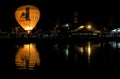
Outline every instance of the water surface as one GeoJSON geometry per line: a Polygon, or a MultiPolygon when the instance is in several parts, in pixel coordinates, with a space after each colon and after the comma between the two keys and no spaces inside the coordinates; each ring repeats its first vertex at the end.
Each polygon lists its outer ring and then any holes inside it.
{"type": "Polygon", "coordinates": [[[1,72],[6,75],[6,78],[10,73],[11,75],[10,76],[11,78],[20,79],[26,79],[30,78],[31,79],[48,78],[56,78],[56,76],[58,77],[65,78],[63,77],[71,78],[69,77],[77,78],[86,77],[88,76],[92,78],[93,77],[96,75],[99,76],[105,76],[103,75],[111,76],[116,73],[119,72],[120,68],[120,42],[118,41],[89,41],[91,40],[83,41],[66,42],[60,41],[39,41],[41,40],[36,41],[22,42],[14,40],[3,40],[0,42],[1,62],[1,72]]]}

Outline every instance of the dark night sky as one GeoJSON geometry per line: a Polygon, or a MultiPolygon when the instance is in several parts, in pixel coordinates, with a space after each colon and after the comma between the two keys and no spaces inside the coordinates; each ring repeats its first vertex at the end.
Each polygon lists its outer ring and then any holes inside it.
{"type": "Polygon", "coordinates": [[[73,22],[73,12],[76,11],[78,12],[78,19],[79,21],[84,23],[85,21],[89,21],[89,20],[94,22],[95,24],[99,26],[106,25],[110,22],[109,21],[110,16],[114,16],[114,19],[115,23],[119,23],[119,19],[120,20],[118,15],[120,15],[119,8],[120,10],[119,5],[115,4],[111,2],[101,2],[97,1],[91,2],[93,1],[87,1],[71,0],[1,0],[0,3],[0,10],[1,8],[0,15],[0,27],[14,27],[18,24],[15,19],[14,13],[17,8],[22,5],[27,4],[32,4],[36,6],[40,9],[41,13],[41,16],[38,25],[38,27],[45,27],[48,25],[45,25],[55,21],[59,19],[61,23],[62,22],[73,22]]]}

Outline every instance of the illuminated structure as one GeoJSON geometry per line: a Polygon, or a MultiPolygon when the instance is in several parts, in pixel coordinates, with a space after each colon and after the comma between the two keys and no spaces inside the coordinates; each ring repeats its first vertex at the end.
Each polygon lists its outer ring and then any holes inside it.
{"type": "Polygon", "coordinates": [[[72,36],[81,37],[86,36],[84,37],[88,37],[99,36],[101,32],[92,26],[91,25],[83,26],[83,25],[76,28],[75,29],[70,31],[72,36]]]}

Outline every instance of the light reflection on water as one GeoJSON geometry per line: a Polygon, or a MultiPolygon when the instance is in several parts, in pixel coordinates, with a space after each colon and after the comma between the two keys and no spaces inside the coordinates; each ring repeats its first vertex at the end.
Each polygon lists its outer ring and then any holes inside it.
{"type": "Polygon", "coordinates": [[[17,69],[24,69],[33,70],[35,66],[39,66],[40,64],[40,56],[38,52],[34,43],[29,43],[31,44],[23,44],[23,46],[19,48],[18,49],[18,50],[15,56],[15,63],[17,67],[17,69]]]}
{"type": "Polygon", "coordinates": [[[79,42],[70,43],[56,42],[38,42],[27,44],[24,43],[24,44],[17,45],[17,51],[15,51],[15,64],[18,70],[18,71],[23,70],[35,70],[35,68],[38,70],[34,71],[39,75],[40,74],[44,75],[49,74],[56,74],[56,72],[58,76],[62,76],[67,73],[73,75],[75,72],[75,74],[80,73],[85,74],[89,72],[96,73],[100,73],[98,72],[104,71],[103,73],[109,72],[111,70],[115,70],[119,69],[119,65],[120,55],[118,47],[116,47],[120,45],[116,45],[120,42],[110,41],[112,42],[107,41],[107,42],[102,41],[98,42],[92,41],[83,41],[79,42]],[[36,67],[37,66],[39,67],[36,67]],[[63,73],[60,73],[61,72],[63,73]]]}
{"type": "Polygon", "coordinates": [[[114,42],[110,42],[111,46],[114,48],[120,48],[120,42],[112,41],[114,42]]]}
{"type": "Polygon", "coordinates": [[[91,61],[91,59],[92,54],[94,54],[96,49],[99,47],[100,47],[101,44],[100,43],[96,44],[93,43],[89,41],[85,43],[80,43],[80,44],[76,46],[76,50],[82,55],[86,55],[88,60],[89,65],[91,61]]]}
{"type": "MultiPolygon", "coordinates": [[[[51,49],[52,49],[56,50],[53,52],[56,53],[56,56],[60,55],[61,56],[60,58],[61,60],[64,56],[66,60],[64,60],[64,61],[72,59],[70,56],[71,55],[73,54],[71,53],[75,53],[74,54],[72,57],[76,58],[75,59],[74,61],[75,63],[77,59],[78,62],[79,58],[78,57],[79,55],[87,57],[86,58],[89,65],[91,62],[91,57],[95,54],[95,50],[99,47],[100,47],[101,44],[99,43],[96,44],[89,41],[88,42],[84,42],[72,45],[70,44],[63,44],[63,45],[59,43],[56,43],[52,45],[51,43],[50,46],[46,47],[45,50],[48,50],[50,52],[49,55],[53,53],[52,52],[54,51],[50,50],[51,49]],[[73,52],[71,50],[71,49],[74,50],[76,50],[76,52],[73,52]],[[75,45],[75,49],[74,47],[75,45]],[[50,47],[53,47],[51,48],[50,47]],[[49,49],[48,48],[50,48],[50,49],[49,49]]],[[[35,70],[33,69],[37,66],[40,66],[40,52],[37,51],[36,45],[35,43],[31,43],[29,44],[24,44],[21,46],[17,45],[18,49],[18,51],[16,53],[15,58],[15,62],[17,69],[31,70],[35,70]]],[[[46,51],[43,50],[44,54],[46,51]]],[[[55,60],[57,60],[56,58],[55,60]]]]}

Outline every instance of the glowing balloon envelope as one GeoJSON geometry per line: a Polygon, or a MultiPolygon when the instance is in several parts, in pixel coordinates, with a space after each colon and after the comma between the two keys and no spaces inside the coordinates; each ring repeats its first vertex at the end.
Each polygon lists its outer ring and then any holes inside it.
{"type": "Polygon", "coordinates": [[[15,17],[17,21],[24,30],[28,32],[26,33],[30,33],[36,25],[40,18],[40,10],[36,7],[32,5],[25,5],[18,7],[15,12],[15,17]]]}

